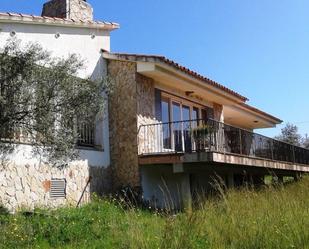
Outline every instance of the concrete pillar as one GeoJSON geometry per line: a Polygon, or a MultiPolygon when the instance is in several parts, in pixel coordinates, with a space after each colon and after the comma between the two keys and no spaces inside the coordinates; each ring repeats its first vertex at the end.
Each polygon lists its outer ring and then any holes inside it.
{"type": "Polygon", "coordinates": [[[277,179],[278,183],[279,184],[283,184],[284,180],[283,182],[283,176],[277,176],[278,181],[277,179]]]}
{"type": "Polygon", "coordinates": [[[295,182],[296,181],[299,181],[300,180],[302,175],[300,174],[302,173],[296,173],[294,177],[295,182]]]}
{"type": "Polygon", "coordinates": [[[265,176],[257,175],[252,175],[252,184],[257,187],[259,187],[265,184],[265,180],[264,182],[265,176]]]}
{"type": "Polygon", "coordinates": [[[192,199],[190,185],[190,178],[189,174],[183,174],[181,178],[181,189],[182,207],[185,211],[189,211],[189,213],[192,209],[192,199]]]}
{"type": "Polygon", "coordinates": [[[234,172],[233,174],[232,172],[228,174],[227,183],[228,188],[234,188],[235,184],[234,186],[234,172]]]}

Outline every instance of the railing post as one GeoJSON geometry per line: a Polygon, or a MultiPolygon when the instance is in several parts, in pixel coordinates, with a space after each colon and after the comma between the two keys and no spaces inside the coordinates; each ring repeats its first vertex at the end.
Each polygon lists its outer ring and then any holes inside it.
{"type": "Polygon", "coordinates": [[[295,152],[295,146],[292,146],[293,154],[293,162],[296,163],[295,152]]]}

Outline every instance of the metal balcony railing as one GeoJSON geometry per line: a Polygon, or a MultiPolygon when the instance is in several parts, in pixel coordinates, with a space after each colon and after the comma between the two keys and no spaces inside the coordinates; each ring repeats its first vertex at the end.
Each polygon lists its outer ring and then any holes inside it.
{"type": "Polygon", "coordinates": [[[300,164],[305,164],[309,165],[309,150],[273,139],[268,137],[210,119],[206,120],[191,120],[175,122],[150,124],[148,125],[140,125],[138,133],[139,155],[143,155],[175,153],[187,153],[207,151],[211,152],[230,153],[251,157],[268,159],[277,161],[290,162],[300,164]]]}
{"type": "Polygon", "coordinates": [[[80,146],[93,147],[95,144],[95,127],[94,123],[79,123],[78,126],[78,132],[79,136],[77,145],[80,146]]]}
{"type": "MultiPolygon", "coordinates": [[[[21,128],[12,128],[0,127],[0,141],[2,142],[17,143],[22,143],[31,144],[35,140],[21,128]]],[[[86,147],[94,147],[95,145],[95,124],[93,123],[78,123],[77,128],[78,135],[77,142],[77,146],[86,147]]]]}

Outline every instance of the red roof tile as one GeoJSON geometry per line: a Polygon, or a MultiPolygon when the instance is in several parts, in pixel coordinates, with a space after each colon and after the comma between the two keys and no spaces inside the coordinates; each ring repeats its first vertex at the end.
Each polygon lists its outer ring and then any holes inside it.
{"type": "Polygon", "coordinates": [[[2,20],[26,22],[31,22],[44,24],[65,25],[74,25],[83,27],[94,28],[103,29],[107,29],[111,30],[119,28],[119,24],[114,22],[88,21],[86,22],[81,20],[77,20],[61,18],[54,17],[40,16],[25,14],[18,13],[4,12],[0,12],[0,21],[2,20]]]}
{"type": "Polygon", "coordinates": [[[206,83],[217,88],[226,92],[238,98],[243,101],[248,101],[248,98],[247,98],[236,92],[200,74],[188,68],[183,66],[176,62],[165,57],[166,56],[154,55],[137,54],[119,53],[109,53],[112,55],[120,56],[124,58],[129,58],[127,57],[133,56],[137,59],[135,60],[141,59],[145,59],[150,58],[169,65],[181,71],[206,83]]]}

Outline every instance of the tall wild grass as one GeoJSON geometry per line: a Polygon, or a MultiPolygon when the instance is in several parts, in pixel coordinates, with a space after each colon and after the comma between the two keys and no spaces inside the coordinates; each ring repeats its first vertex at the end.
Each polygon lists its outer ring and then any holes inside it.
{"type": "Polygon", "coordinates": [[[257,249],[274,248],[278,249],[299,248],[309,248],[309,178],[305,177],[301,181],[284,186],[268,187],[258,191],[248,188],[240,190],[221,191],[221,197],[203,201],[195,211],[176,214],[161,213],[133,208],[124,208],[113,200],[97,200],[90,204],[79,209],[69,208],[54,210],[37,210],[33,213],[19,213],[14,215],[0,214],[0,248],[135,248],[145,248],[162,249],[179,248],[184,249],[188,248],[239,249],[257,249]]]}

